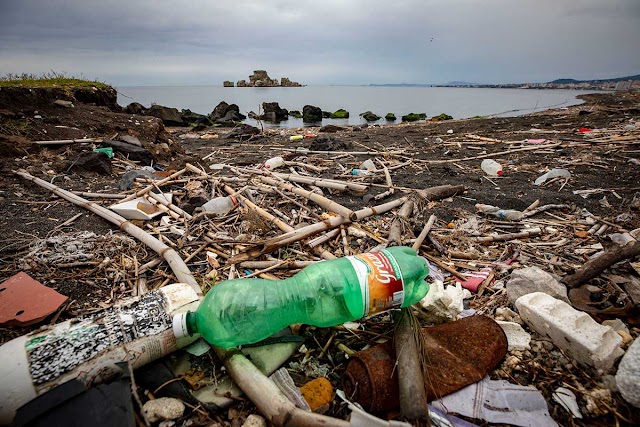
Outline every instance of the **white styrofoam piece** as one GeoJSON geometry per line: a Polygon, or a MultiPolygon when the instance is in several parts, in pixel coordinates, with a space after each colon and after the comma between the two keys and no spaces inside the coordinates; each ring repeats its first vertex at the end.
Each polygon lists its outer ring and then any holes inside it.
{"type": "Polygon", "coordinates": [[[520,324],[514,322],[500,321],[496,321],[504,331],[507,338],[509,351],[513,350],[522,351],[530,349],[531,335],[524,330],[520,324]]]}
{"type": "MultiPolygon", "coordinates": [[[[163,213],[162,211],[158,209],[153,213],[149,214],[139,209],[138,208],[138,204],[148,205],[150,207],[154,208],[156,207],[143,197],[141,197],[128,201],[111,205],[109,208],[126,219],[143,220],[149,220],[163,213]]],[[[162,195],[168,203],[172,203],[172,193],[163,193],[162,195]]]]}
{"type": "Polygon", "coordinates": [[[556,346],[567,352],[567,354],[579,363],[607,372],[612,368],[615,362],[624,352],[621,348],[622,338],[610,327],[601,325],[594,320],[586,313],[576,310],[568,304],[542,292],[535,292],[520,297],[515,303],[521,317],[533,330],[550,338],[556,346]]]}

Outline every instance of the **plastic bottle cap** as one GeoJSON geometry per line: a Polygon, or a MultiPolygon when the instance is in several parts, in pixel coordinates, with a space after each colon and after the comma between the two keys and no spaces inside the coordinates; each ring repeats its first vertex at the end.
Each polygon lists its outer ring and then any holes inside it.
{"type": "Polygon", "coordinates": [[[496,173],[496,175],[501,176],[503,175],[503,171],[502,170],[498,170],[496,173]]]}
{"type": "Polygon", "coordinates": [[[189,336],[187,325],[187,313],[178,313],[173,318],[172,325],[172,329],[175,336],[178,339],[189,336]]]}

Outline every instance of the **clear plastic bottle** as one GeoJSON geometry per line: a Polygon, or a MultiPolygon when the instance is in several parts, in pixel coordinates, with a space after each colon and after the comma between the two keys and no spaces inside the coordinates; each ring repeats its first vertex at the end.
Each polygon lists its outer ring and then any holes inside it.
{"type": "Polygon", "coordinates": [[[523,212],[517,210],[507,209],[502,209],[498,207],[490,205],[482,204],[476,204],[475,206],[478,211],[483,213],[492,215],[504,220],[513,221],[520,221],[523,217],[523,212]]]}
{"type": "Polygon", "coordinates": [[[307,267],[292,277],[281,281],[272,281],[254,278],[229,280],[216,285],[207,295],[196,311],[174,316],[174,334],[178,337],[199,333],[210,344],[226,348],[261,341],[290,324],[301,323],[322,327],[334,326],[393,308],[405,307],[414,304],[423,298],[429,289],[428,283],[424,280],[428,273],[427,262],[409,247],[393,247],[380,251],[320,262],[307,267]]]}
{"type": "Polygon", "coordinates": [[[504,173],[502,167],[499,163],[492,159],[484,159],[481,163],[481,168],[487,175],[494,176],[500,176],[504,173]]]}
{"type": "Polygon", "coordinates": [[[225,215],[233,210],[236,205],[238,204],[237,200],[234,196],[230,195],[225,197],[217,197],[207,202],[201,206],[207,212],[211,212],[220,215],[225,215]]]}

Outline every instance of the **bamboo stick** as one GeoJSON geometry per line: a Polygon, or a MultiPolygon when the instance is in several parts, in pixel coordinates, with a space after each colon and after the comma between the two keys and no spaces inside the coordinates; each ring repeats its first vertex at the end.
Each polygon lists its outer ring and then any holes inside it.
{"type": "Polygon", "coordinates": [[[340,230],[336,228],[318,237],[307,242],[307,246],[311,247],[312,248],[324,243],[330,240],[340,234],[340,230]]]}
{"type": "Polygon", "coordinates": [[[73,191],[72,192],[72,193],[83,197],[104,198],[105,199],[123,199],[127,196],[120,194],[98,193],[87,192],[73,191]]]}
{"type": "Polygon", "coordinates": [[[416,162],[427,163],[431,164],[448,163],[464,161],[472,160],[491,157],[518,152],[527,151],[538,150],[548,148],[553,148],[562,144],[558,143],[552,143],[554,144],[537,145],[516,149],[503,151],[476,156],[471,157],[467,157],[459,159],[435,160],[427,160],[415,159],[416,162]]]}
{"type": "Polygon", "coordinates": [[[101,206],[89,201],[39,178],[35,177],[24,171],[14,172],[23,178],[49,190],[55,194],[75,204],[91,211],[110,222],[116,225],[123,231],[129,234],[148,246],[166,260],[179,282],[183,282],[188,284],[195,290],[198,295],[202,295],[202,291],[200,287],[187,266],[176,251],[171,248],[114,212],[101,206]]]}
{"type": "Polygon", "coordinates": [[[265,176],[260,176],[260,180],[265,183],[283,188],[293,193],[307,198],[328,211],[334,212],[345,218],[351,218],[354,213],[352,210],[345,207],[336,202],[314,192],[295,187],[291,184],[265,176]]]}
{"type": "Polygon", "coordinates": [[[35,144],[40,145],[64,145],[76,143],[85,143],[96,142],[99,140],[95,138],[83,138],[82,139],[78,139],[56,140],[48,140],[34,141],[35,144]]]}
{"type": "Polygon", "coordinates": [[[163,205],[182,217],[186,220],[192,219],[191,215],[169,201],[164,197],[155,193],[148,192],[146,196],[163,205]]]}
{"type": "Polygon", "coordinates": [[[512,240],[520,238],[524,238],[538,235],[542,233],[541,229],[536,227],[526,231],[515,233],[510,233],[501,235],[484,237],[475,237],[474,240],[478,242],[488,242],[505,241],[512,240]]]}
{"type": "Polygon", "coordinates": [[[179,176],[186,172],[186,167],[180,170],[161,180],[157,181],[142,189],[124,198],[122,202],[130,201],[147,193],[155,188],[179,176]]]}

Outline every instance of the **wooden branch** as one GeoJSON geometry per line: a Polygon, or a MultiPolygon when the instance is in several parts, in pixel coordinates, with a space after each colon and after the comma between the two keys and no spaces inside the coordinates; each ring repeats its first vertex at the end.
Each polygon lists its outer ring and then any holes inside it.
{"type": "Polygon", "coordinates": [[[606,249],[602,254],[595,258],[588,261],[579,269],[573,274],[564,277],[563,282],[569,287],[574,288],[584,283],[597,276],[605,270],[618,262],[635,257],[640,255],[640,241],[632,241],[623,246],[616,244],[606,249]]]}
{"type": "Polygon", "coordinates": [[[391,224],[387,241],[387,247],[398,246],[402,244],[403,221],[407,221],[413,211],[414,203],[411,199],[407,199],[398,212],[398,213],[391,224]]]}
{"type": "Polygon", "coordinates": [[[436,220],[436,216],[432,214],[427,222],[425,226],[419,235],[416,239],[412,247],[417,253],[423,242],[429,233],[432,227],[436,220]]]}
{"type": "Polygon", "coordinates": [[[538,207],[533,208],[529,210],[524,211],[522,216],[523,218],[527,218],[542,212],[553,209],[566,209],[570,208],[569,205],[563,204],[548,204],[550,205],[546,205],[538,207]]]}
{"type": "Polygon", "coordinates": [[[95,138],[85,138],[81,139],[77,139],[57,140],[49,140],[35,141],[32,143],[43,146],[50,145],[66,145],[76,143],[85,143],[96,142],[99,140],[95,138]]]}
{"type": "Polygon", "coordinates": [[[398,373],[400,409],[402,417],[413,422],[413,425],[429,426],[428,404],[422,367],[422,359],[417,341],[420,337],[421,333],[418,322],[411,322],[411,307],[402,309],[396,324],[394,339],[398,373]]]}
{"type": "Polygon", "coordinates": [[[121,216],[112,211],[60,188],[48,182],[33,176],[25,171],[14,172],[23,178],[32,182],[51,191],[55,194],[75,204],[91,211],[110,222],[116,225],[123,231],[129,234],[148,246],[166,260],[179,282],[183,282],[188,284],[195,290],[198,295],[202,295],[202,290],[186,265],[177,252],[140,228],[131,223],[121,216]]]}

